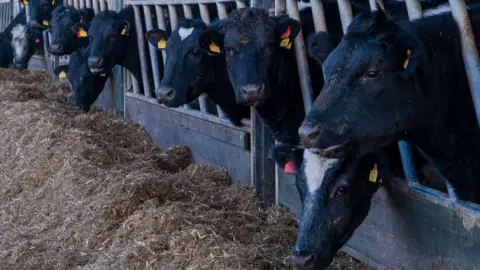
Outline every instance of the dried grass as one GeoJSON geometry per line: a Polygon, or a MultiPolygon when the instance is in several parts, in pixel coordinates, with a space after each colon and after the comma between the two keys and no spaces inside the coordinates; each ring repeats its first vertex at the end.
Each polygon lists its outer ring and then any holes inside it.
{"type": "MultiPolygon", "coordinates": [[[[0,244],[0,264],[2,269],[270,269],[290,268],[288,255],[296,233],[295,222],[283,208],[262,209],[251,188],[231,185],[226,172],[201,165],[190,165],[190,152],[185,146],[174,147],[163,153],[159,153],[143,128],[136,124],[99,111],[83,114],[69,109],[67,85],[52,80],[44,72],[0,70],[0,244]]],[[[336,269],[358,269],[358,263],[345,256],[346,264],[334,262],[336,269]]]]}

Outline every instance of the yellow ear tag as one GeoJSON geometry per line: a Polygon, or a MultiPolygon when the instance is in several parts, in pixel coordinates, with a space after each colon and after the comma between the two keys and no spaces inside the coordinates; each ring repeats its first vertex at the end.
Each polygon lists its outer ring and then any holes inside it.
{"type": "Polygon", "coordinates": [[[66,78],[66,74],[65,71],[61,71],[58,76],[60,77],[58,78],[66,78]]]}
{"type": "Polygon", "coordinates": [[[124,27],[121,32],[121,35],[126,35],[127,33],[127,26],[124,26],[124,27]]]}
{"type": "Polygon", "coordinates": [[[88,35],[88,34],[83,28],[79,28],[77,35],[79,38],[87,37],[88,35]]]}
{"type": "Polygon", "coordinates": [[[372,182],[376,182],[377,180],[378,175],[377,164],[374,164],[374,166],[370,172],[369,177],[369,181],[372,182]]]}
{"type": "Polygon", "coordinates": [[[55,0],[52,0],[51,5],[55,5],[55,0]]]}
{"type": "Polygon", "coordinates": [[[282,38],[280,45],[281,49],[282,48],[290,49],[291,47],[291,43],[289,38],[288,37],[283,39],[282,38]]]}
{"type": "Polygon", "coordinates": [[[209,46],[210,51],[216,53],[220,53],[220,49],[213,41],[209,46]]]}
{"type": "Polygon", "coordinates": [[[164,39],[160,39],[162,40],[158,41],[157,46],[158,49],[165,49],[166,47],[166,41],[164,39]]]}
{"type": "Polygon", "coordinates": [[[409,59],[411,55],[411,50],[407,49],[406,54],[407,58],[405,60],[403,64],[403,68],[405,69],[407,68],[409,63],[409,59]]]}
{"type": "Polygon", "coordinates": [[[22,2],[24,6],[25,6],[29,5],[29,1],[25,0],[22,1],[22,2]]]}
{"type": "Polygon", "coordinates": [[[50,23],[46,20],[42,20],[44,21],[42,22],[44,26],[48,26],[49,24],[50,23]]]}

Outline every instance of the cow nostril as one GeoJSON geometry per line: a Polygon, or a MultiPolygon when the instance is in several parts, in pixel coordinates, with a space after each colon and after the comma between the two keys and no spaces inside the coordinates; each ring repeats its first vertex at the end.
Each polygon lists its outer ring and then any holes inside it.
{"type": "Polygon", "coordinates": [[[320,133],[320,127],[318,126],[313,126],[313,125],[309,123],[306,123],[302,124],[298,131],[302,144],[306,146],[310,147],[314,145],[316,139],[320,133]]]}
{"type": "Polygon", "coordinates": [[[174,89],[170,89],[166,94],[167,97],[169,98],[173,98],[175,93],[174,89]]]}
{"type": "Polygon", "coordinates": [[[94,67],[100,67],[103,63],[103,58],[101,57],[89,57],[88,60],[89,65],[93,66],[94,67]]]}
{"type": "Polygon", "coordinates": [[[260,94],[262,91],[264,87],[264,84],[248,84],[241,87],[242,92],[244,92],[246,94],[251,93],[260,94]]]}
{"type": "Polygon", "coordinates": [[[164,103],[169,101],[173,99],[175,95],[175,90],[174,88],[166,87],[162,87],[157,90],[158,96],[158,102],[160,103],[164,103]]]}
{"type": "Polygon", "coordinates": [[[303,269],[310,268],[313,266],[315,260],[315,256],[313,253],[303,254],[302,253],[298,255],[293,255],[293,262],[295,266],[299,269],[303,269]]]}

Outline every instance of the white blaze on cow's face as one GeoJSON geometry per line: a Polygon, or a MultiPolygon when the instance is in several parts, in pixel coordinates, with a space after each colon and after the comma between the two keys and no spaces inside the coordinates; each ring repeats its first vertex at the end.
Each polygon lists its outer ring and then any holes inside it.
{"type": "Polygon", "coordinates": [[[192,34],[192,33],[194,29],[193,27],[189,28],[186,28],[180,27],[178,31],[178,33],[182,41],[192,34]]]}
{"type": "Polygon", "coordinates": [[[13,28],[11,32],[12,36],[11,46],[13,47],[14,53],[14,58],[20,58],[24,57],[27,51],[27,35],[26,33],[27,29],[24,25],[18,24],[13,28]]]}
{"type": "Polygon", "coordinates": [[[309,193],[312,194],[320,188],[322,183],[326,176],[327,171],[333,166],[340,161],[337,159],[326,158],[319,155],[313,152],[309,148],[304,151],[303,161],[305,165],[304,170],[306,181],[307,188],[309,193]]]}

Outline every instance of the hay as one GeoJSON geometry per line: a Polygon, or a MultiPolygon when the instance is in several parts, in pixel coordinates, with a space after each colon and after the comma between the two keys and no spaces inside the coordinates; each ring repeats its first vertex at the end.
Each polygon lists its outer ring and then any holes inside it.
{"type": "MultiPolygon", "coordinates": [[[[200,165],[190,165],[190,151],[181,145],[160,153],[141,126],[99,111],[84,114],[70,109],[68,87],[63,83],[52,81],[44,72],[0,70],[0,241],[2,245],[0,252],[1,269],[272,269],[290,268],[288,255],[296,233],[295,223],[284,208],[262,209],[251,188],[230,185],[227,172],[200,165]]],[[[348,269],[359,265],[349,258],[348,269]]]]}

